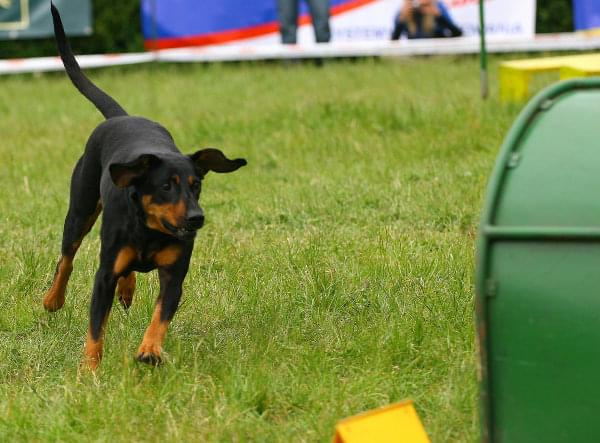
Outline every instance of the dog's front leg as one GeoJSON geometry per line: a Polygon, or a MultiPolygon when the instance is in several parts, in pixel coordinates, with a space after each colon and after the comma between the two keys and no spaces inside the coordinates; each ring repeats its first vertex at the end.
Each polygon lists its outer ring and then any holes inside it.
{"type": "Polygon", "coordinates": [[[169,325],[178,307],[182,292],[182,284],[188,269],[192,247],[178,248],[171,247],[156,255],[160,284],[160,292],[157,299],[151,322],[145,333],[137,355],[137,360],[154,365],[160,364],[161,358],[162,344],[169,325]]]}
{"type": "Polygon", "coordinates": [[[117,279],[112,269],[107,269],[101,266],[96,275],[93,292],[90,310],[90,320],[85,348],[85,365],[90,369],[95,370],[102,357],[103,343],[104,335],[107,321],[113,301],[117,279]]]}

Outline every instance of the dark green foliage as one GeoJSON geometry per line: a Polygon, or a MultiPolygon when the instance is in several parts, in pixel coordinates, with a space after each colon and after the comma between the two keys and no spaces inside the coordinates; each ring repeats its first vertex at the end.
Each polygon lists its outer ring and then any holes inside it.
{"type": "Polygon", "coordinates": [[[543,0],[537,2],[537,9],[536,32],[541,33],[566,32],[573,31],[574,27],[573,25],[572,0],[543,0]]]}
{"type": "MultiPolygon", "coordinates": [[[[143,40],[141,32],[139,8],[140,4],[139,0],[93,0],[93,35],[89,37],[72,38],[72,46],[76,54],[84,54],[114,52],[134,52],[143,50],[143,40]]],[[[568,32],[573,30],[572,9],[572,0],[543,0],[538,2],[537,11],[537,32],[541,33],[554,32],[568,32]]],[[[56,48],[52,38],[46,39],[10,41],[0,41],[0,58],[9,58],[56,55],[56,48]]]]}
{"type": "MultiPolygon", "coordinates": [[[[93,35],[86,37],[74,37],[70,39],[75,54],[109,53],[114,52],[134,52],[143,50],[143,40],[141,32],[140,15],[140,0],[92,0],[93,8],[93,35]]],[[[57,54],[56,46],[53,37],[44,39],[26,40],[0,41],[0,58],[10,58],[44,56],[51,56],[57,54]]]]}

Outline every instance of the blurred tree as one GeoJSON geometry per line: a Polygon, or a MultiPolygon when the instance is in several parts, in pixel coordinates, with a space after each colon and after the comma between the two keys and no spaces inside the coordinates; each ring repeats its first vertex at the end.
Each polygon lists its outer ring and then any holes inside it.
{"type": "MultiPolygon", "coordinates": [[[[85,54],[115,52],[132,52],[143,51],[143,38],[141,33],[140,14],[140,0],[92,0],[93,14],[93,35],[86,37],[75,37],[69,38],[75,54],[85,54]]],[[[57,55],[56,45],[53,38],[31,40],[0,40],[0,58],[8,58],[46,56],[57,55]]]]}
{"type": "Polygon", "coordinates": [[[538,0],[537,6],[536,33],[570,32],[574,30],[572,7],[572,0],[538,0]]]}
{"type": "MultiPolygon", "coordinates": [[[[132,52],[143,51],[143,38],[141,33],[140,14],[140,0],[92,0],[93,6],[93,35],[88,37],[75,37],[71,39],[72,46],[76,54],[85,54],[115,52],[132,52]]],[[[537,5],[537,32],[541,33],[552,32],[568,32],[573,30],[572,5],[572,0],[538,0],[537,5]]],[[[56,55],[56,48],[53,38],[32,40],[0,40],[0,58],[12,58],[56,55]]]]}

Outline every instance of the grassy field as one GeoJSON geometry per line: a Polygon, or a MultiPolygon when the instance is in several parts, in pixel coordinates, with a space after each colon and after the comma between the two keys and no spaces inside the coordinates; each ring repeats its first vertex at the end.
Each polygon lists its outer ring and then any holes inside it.
{"type": "Polygon", "coordinates": [[[474,340],[474,243],[486,180],[503,137],[520,108],[500,105],[495,97],[483,104],[478,97],[478,64],[475,58],[433,58],[328,63],[322,70],[308,64],[286,68],[279,65],[149,66],[91,72],[92,78],[121,102],[131,114],[144,115],[168,127],[183,152],[216,145],[232,157],[245,156],[250,165],[231,175],[208,175],[201,195],[208,222],[199,234],[181,305],[165,341],[166,363],[157,369],[135,363],[133,357],[150,318],[159,285],[155,273],[138,276],[137,292],[128,314],[116,303],[108,325],[104,360],[96,376],[78,370],[88,319],[88,304],[99,251],[98,222],[79,250],[63,310],[48,315],[40,302],[54,272],[67,205],[69,176],[91,130],[102,120],[100,114],[60,75],[0,77],[0,441],[329,441],[337,419],[411,397],[433,441],[475,441],[478,435],[476,350],[474,340]]]}

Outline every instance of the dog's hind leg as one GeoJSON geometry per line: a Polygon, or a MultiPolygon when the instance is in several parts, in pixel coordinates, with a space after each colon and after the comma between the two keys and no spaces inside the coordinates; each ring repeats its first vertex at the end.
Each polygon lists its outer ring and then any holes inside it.
{"type": "Polygon", "coordinates": [[[136,283],[136,277],[134,272],[130,272],[127,276],[123,276],[118,279],[117,284],[117,290],[118,298],[123,307],[127,309],[131,306],[135,289],[136,283]]]}
{"type": "Polygon", "coordinates": [[[93,226],[102,208],[99,198],[99,191],[98,186],[90,186],[90,179],[94,179],[93,175],[86,177],[85,183],[82,179],[83,173],[83,163],[81,158],[75,168],[71,183],[70,203],[64,226],[61,254],[61,258],[57,265],[52,285],[44,297],[43,304],[47,311],[56,311],[63,306],[65,299],[65,293],[69,278],[73,268],[72,264],[76,253],[83,239],[93,226]]]}

